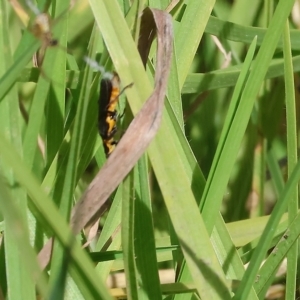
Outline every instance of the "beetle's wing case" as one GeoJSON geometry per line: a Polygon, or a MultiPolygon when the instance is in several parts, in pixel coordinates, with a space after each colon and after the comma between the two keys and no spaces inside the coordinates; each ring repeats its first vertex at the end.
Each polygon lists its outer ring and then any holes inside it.
{"type": "Polygon", "coordinates": [[[105,78],[101,80],[100,87],[100,96],[98,102],[98,125],[99,133],[102,138],[105,138],[107,135],[107,133],[109,125],[106,121],[107,115],[107,107],[109,103],[111,95],[112,89],[112,84],[110,79],[105,78]]]}

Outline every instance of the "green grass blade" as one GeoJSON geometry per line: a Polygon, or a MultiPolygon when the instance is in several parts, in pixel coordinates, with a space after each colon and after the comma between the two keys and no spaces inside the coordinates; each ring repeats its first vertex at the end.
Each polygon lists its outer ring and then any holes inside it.
{"type": "MultiPolygon", "coordinates": [[[[27,167],[18,155],[12,146],[7,142],[5,137],[0,132],[0,154],[6,162],[12,169],[18,181],[27,191],[30,196],[30,205],[31,209],[42,224],[53,231],[63,245],[67,248],[69,247],[70,239],[72,235],[68,226],[62,217],[58,212],[53,202],[46,196],[45,192],[41,189],[39,184],[29,171],[27,167]]],[[[77,273],[81,276],[81,282],[77,277],[77,282],[78,286],[84,288],[87,284],[90,296],[90,293],[104,299],[110,299],[110,296],[103,284],[99,280],[90,261],[79,245],[76,242],[72,244],[72,251],[69,253],[72,258],[72,263],[71,267],[75,268],[77,273]]]]}
{"type": "MultiPolygon", "coordinates": [[[[181,146],[175,146],[174,141],[175,134],[171,133],[172,129],[171,123],[166,123],[168,116],[164,113],[160,131],[151,145],[149,149],[150,158],[157,177],[163,189],[164,198],[166,202],[172,221],[183,246],[183,250],[187,258],[190,270],[201,295],[215,299],[219,299],[220,295],[229,297],[229,292],[227,287],[225,278],[209,241],[203,221],[199,212],[193,195],[190,189],[190,180],[186,178],[179,178],[175,173],[185,174],[187,167],[179,155],[178,150],[181,146]],[[196,260],[193,249],[201,249],[200,255],[196,260]],[[217,285],[213,282],[216,272],[220,280],[217,285]],[[203,261],[207,261],[209,257],[211,267],[207,268],[203,261]],[[168,153],[162,148],[164,144],[168,144],[168,153]],[[167,172],[164,166],[165,164],[171,165],[167,172]],[[182,207],[190,207],[187,211],[182,210],[182,207]],[[212,287],[218,286],[220,290],[216,291],[212,287]],[[168,179],[168,184],[162,183],[168,179]],[[187,236],[185,232],[190,232],[191,234],[187,236]],[[173,157],[172,164],[169,160],[173,157]],[[173,196],[176,195],[176,202],[173,196]]],[[[129,82],[134,82],[134,86],[125,93],[129,96],[129,103],[134,113],[136,113],[142,102],[149,94],[151,90],[136,49],[129,32],[125,32],[126,24],[121,15],[118,7],[113,0],[105,3],[105,4],[91,0],[91,6],[104,38],[115,66],[125,86],[129,82]]]]}
{"type": "Polygon", "coordinates": [[[214,0],[200,0],[198,1],[193,1],[189,2],[187,6],[184,14],[181,20],[180,25],[176,32],[175,37],[175,51],[177,55],[177,65],[179,77],[179,86],[182,87],[186,77],[190,69],[193,58],[198,47],[206,25],[215,2],[214,0]]]}
{"type": "MultiPolygon", "coordinates": [[[[205,32],[219,37],[221,38],[225,38],[231,41],[235,41],[247,44],[251,44],[251,43],[255,36],[257,36],[257,44],[261,45],[265,36],[267,29],[259,27],[245,26],[246,25],[237,24],[233,22],[224,21],[220,19],[213,16],[210,16],[206,27],[205,32]]],[[[290,30],[291,44],[291,48],[294,50],[300,50],[299,35],[299,30],[290,30]]],[[[283,48],[283,40],[279,40],[277,46],[278,51],[283,48]]]]}
{"type": "MultiPolygon", "coordinates": [[[[122,201],[122,183],[118,189],[114,198],[104,225],[99,239],[95,248],[95,251],[103,251],[105,248],[108,251],[119,250],[121,245],[121,236],[120,232],[121,226],[122,201]],[[112,239],[111,243],[107,248],[107,243],[112,239]]],[[[97,265],[96,270],[99,274],[103,280],[107,280],[110,270],[111,272],[113,262],[101,262],[97,265]]]]}
{"type": "MultiPolygon", "coordinates": [[[[292,58],[290,36],[289,24],[287,20],[283,35],[283,49],[285,64],[285,82],[286,104],[287,132],[288,175],[290,175],[297,162],[297,124],[296,117],[295,88],[293,78],[292,58]]],[[[286,293],[286,300],[294,299],[296,290],[297,270],[298,248],[298,242],[290,248],[287,257],[287,270],[286,293]]],[[[289,202],[288,210],[289,222],[291,223],[297,215],[298,208],[298,186],[295,186],[289,202]]]]}
{"type": "MultiPolygon", "coordinates": [[[[297,240],[299,235],[299,228],[300,217],[298,213],[297,216],[290,224],[285,232],[281,237],[278,243],[277,243],[259,271],[257,278],[257,280],[254,285],[255,289],[257,293],[261,298],[265,297],[265,293],[268,287],[268,281],[274,274],[277,270],[280,264],[290,250],[297,244],[297,240]]],[[[294,298],[295,289],[290,291],[294,298]]]]}
{"type": "Polygon", "coordinates": [[[47,284],[45,276],[42,274],[36,259],[36,255],[29,242],[29,236],[27,228],[26,220],[24,217],[24,213],[19,207],[15,200],[15,196],[10,193],[7,182],[5,182],[2,174],[1,173],[0,186],[1,212],[5,219],[5,235],[7,235],[4,240],[6,251],[11,251],[11,253],[7,253],[6,258],[6,266],[8,290],[7,296],[18,298],[21,294],[29,298],[27,299],[35,299],[35,283],[37,283],[38,290],[42,295],[46,295],[47,289],[47,284]],[[9,289],[14,287],[18,289],[15,291],[10,291],[9,289]],[[18,259],[18,257],[22,258],[21,263],[18,259]],[[12,258],[11,255],[15,255],[12,258]]]}
{"type": "MultiPolygon", "coordinates": [[[[54,196],[61,195],[61,200],[59,203],[59,210],[62,216],[67,220],[69,220],[73,199],[74,192],[77,180],[77,170],[81,147],[82,147],[84,136],[83,137],[84,128],[83,124],[87,123],[86,122],[90,96],[90,87],[92,80],[93,73],[90,67],[86,65],[86,71],[83,77],[79,95],[77,111],[75,119],[73,132],[70,145],[70,150],[68,154],[68,160],[64,176],[63,185],[58,182],[54,196]]],[[[55,244],[51,264],[51,277],[53,281],[50,281],[53,285],[56,281],[57,276],[59,276],[61,267],[63,265],[64,255],[65,252],[59,244],[55,244]]]]}
{"type": "MultiPolygon", "coordinates": [[[[286,19],[293,0],[277,1],[278,8],[271,23],[270,19],[276,7],[273,2],[239,0],[233,1],[175,1],[81,0],[51,23],[51,34],[60,40],[60,47],[48,47],[42,69],[32,67],[31,58],[42,42],[32,32],[36,16],[23,0],[0,3],[0,19],[9,18],[0,24],[0,116],[0,157],[1,163],[0,198],[1,204],[0,227],[3,237],[0,249],[0,284],[3,297],[33,299],[36,295],[51,299],[110,299],[114,297],[141,299],[231,299],[237,291],[236,299],[263,299],[279,282],[282,298],[286,289],[286,299],[294,299],[299,293],[295,284],[298,273],[296,246],[300,228],[295,200],[300,167],[291,175],[291,171],[297,163],[294,100],[297,96],[298,77],[292,74],[300,70],[298,21],[292,11],[287,28],[286,19]],[[82,195],[106,160],[101,139],[97,131],[97,119],[100,75],[94,70],[85,71],[84,55],[99,62],[108,72],[117,71],[121,79],[121,87],[134,83],[120,98],[117,110],[121,115],[126,105],[125,118],[118,121],[118,141],[134,115],[138,112],[153,89],[157,56],[155,39],[150,49],[145,72],[135,43],[138,37],[147,40],[143,30],[139,33],[139,22],[145,19],[140,12],[144,6],[171,12],[174,28],[174,48],[162,122],[158,132],[143,158],[149,165],[149,175],[142,160],[134,170],[135,180],[122,184],[107,202],[111,207],[101,217],[97,234],[83,252],[80,245],[86,242],[86,229],[75,240],[66,221],[70,208],[82,195]],[[38,269],[36,254],[51,235],[62,245],[57,247],[49,271],[51,284],[31,276],[38,269]],[[278,277],[276,269],[288,255],[287,282],[278,277]],[[165,284],[164,267],[175,277],[175,283],[165,284]],[[255,46],[248,50],[255,36],[257,60],[251,62],[255,46]],[[125,277],[124,268],[127,274],[127,286],[114,286],[125,277]],[[121,238],[122,201],[126,201],[123,210],[123,246],[121,238]],[[109,292],[103,283],[107,280],[114,285],[109,292]],[[64,217],[56,209],[60,204],[64,217]],[[224,162],[223,173],[217,170],[224,162]],[[199,214],[199,204],[205,211],[199,214]],[[274,247],[270,255],[265,254],[274,247]]],[[[33,0],[42,11],[47,1],[51,15],[68,4],[54,0],[33,0]]]]}
{"type": "MultiPolygon", "coordinates": [[[[253,102],[258,92],[267,70],[267,68],[271,60],[282,31],[282,29],[293,5],[293,1],[280,1],[277,6],[264,40],[256,59],[251,73],[242,96],[242,98],[249,99],[253,102]]],[[[270,234],[276,227],[283,212],[282,207],[284,205],[279,202],[280,206],[277,206],[273,212],[269,222],[262,236],[261,241],[258,246],[247,270],[246,271],[241,284],[236,294],[235,298],[240,299],[248,295],[255,278],[259,266],[267,250],[272,234],[270,234]],[[270,227],[271,224],[274,227],[270,227]]],[[[287,194],[288,189],[285,189],[287,194]]]]}
{"type": "Polygon", "coordinates": [[[134,223],[135,207],[133,199],[134,199],[133,177],[133,172],[131,172],[124,181],[123,186],[123,194],[127,197],[123,197],[122,210],[122,246],[124,258],[124,267],[126,276],[126,280],[127,294],[130,299],[135,300],[139,299],[138,296],[138,290],[137,273],[135,257],[134,236],[134,223]]]}
{"type": "Polygon", "coordinates": [[[33,55],[37,50],[39,46],[39,41],[30,36],[31,40],[31,44],[23,50],[21,54],[15,58],[15,62],[11,64],[11,66],[6,73],[1,76],[0,81],[0,100],[4,99],[3,98],[12,86],[18,79],[21,72],[29,62],[33,55]]]}
{"type": "Polygon", "coordinates": [[[136,172],[136,186],[138,190],[137,197],[135,201],[135,246],[136,264],[138,276],[139,288],[138,292],[139,296],[138,299],[162,299],[159,279],[155,246],[154,232],[152,216],[152,211],[150,193],[150,189],[148,179],[148,170],[145,156],[142,156],[138,163],[138,172],[136,172]]]}
{"type": "MultiPolygon", "coordinates": [[[[223,221],[218,218],[217,227],[212,237],[215,245],[219,245],[214,249],[218,253],[219,261],[223,264],[225,272],[231,272],[232,278],[241,278],[243,274],[243,268],[240,260],[237,254],[234,250],[231,250],[232,244],[230,240],[226,229],[223,223],[223,221]],[[233,269],[229,270],[226,267],[225,262],[229,260],[229,257],[233,259],[231,261],[233,264],[233,269]]],[[[211,170],[214,171],[214,177],[210,176],[206,185],[206,191],[204,190],[203,198],[205,193],[209,193],[208,187],[216,193],[220,192],[219,198],[221,201],[223,194],[220,185],[223,181],[223,186],[226,186],[229,178],[229,174],[230,166],[228,165],[220,167],[224,162],[232,165],[234,161],[233,156],[230,160],[226,154],[226,150],[225,146],[221,147],[222,136],[220,142],[220,147],[216,154],[216,171],[213,165],[211,170]],[[223,155],[223,163],[220,157],[218,160],[218,153],[223,155]],[[218,186],[215,191],[215,184],[219,185],[218,186]],[[224,153],[220,152],[224,150],[224,153]],[[225,169],[226,173],[224,174],[225,169]],[[212,182],[208,181],[212,180],[212,182]]],[[[256,40],[254,40],[249,50],[245,61],[243,70],[242,70],[233,95],[233,99],[229,108],[227,120],[224,126],[223,139],[229,140],[230,133],[226,133],[230,130],[231,123],[234,118],[234,115],[239,105],[243,106],[239,103],[239,96],[244,83],[247,77],[254,53],[256,44],[256,40]]],[[[204,219],[207,224],[210,234],[212,231],[214,223],[212,222],[210,213],[203,214],[204,219]]],[[[190,280],[186,270],[182,269],[181,280],[185,281],[190,280]]],[[[216,197],[213,202],[214,208],[216,208],[216,197]]],[[[177,296],[176,299],[180,299],[185,296],[177,296]]],[[[255,298],[254,292],[252,293],[253,300],[255,298]]],[[[202,206],[205,201],[202,197],[202,206]]],[[[233,120],[237,125],[237,120],[233,120]]],[[[231,134],[233,138],[235,134],[231,134]]],[[[227,144],[231,146],[231,143],[227,144]]]]}
{"type": "MultiPolygon", "coordinates": [[[[4,221],[4,236],[3,240],[5,249],[5,253],[7,289],[7,297],[11,299],[17,299],[20,294],[29,299],[35,299],[35,292],[34,271],[38,270],[35,257],[29,242],[29,235],[27,215],[27,194],[18,185],[11,168],[6,163],[5,159],[1,156],[1,183],[2,187],[1,196],[4,221]],[[22,237],[23,246],[16,236],[18,225],[23,234],[22,237]],[[13,213],[16,209],[12,205],[19,205],[18,216],[21,217],[20,224],[17,217],[13,213]],[[24,249],[24,256],[20,254],[20,249],[24,249]],[[8,192],[8,186],[12,188],[8,192]],[[30,268],[30,262],[32,262],[32,268],[30,268]],[[2,202],[12,202],[6,204],[2,202]]],[[[18,94],[16,86],[13,86],[7,93],[0,105],[1,130],[11,142],[18,151],[21,156],[22,154],[21,127],[21,116],[19,112],[18,94]]],[[[0,76],[5,76],[8,67],[13,61],[11,53],[8,17],[8,2],[2,1],[0,7],[0,76]]],[[[43,292],[45,292],[45,281],[44,283],[43,292]]]]}
{"type": "MultiPolygon", "coordinates": [[[[185,94],[195,93],[199,94],[205,91],[213,90],[226,87],[230,87],[234,86],[238,78],[242,65],[235,65],[225,69],[221,69],[214,71],[202,74],[201,73],[189,74],[186,80],[182,89],[182,93],[185,94]]],[[[268,70],[266,76],[265,74],[265,79],[274,78],[284,75],[284,59],[273,59],[268,66],[268,70]]],[[[300,71],[300,56],[295,56],[292,58],[294,71],[300,71]]]]}
{"type": "MultiPolygon", "coordinates": [[[[46,142],[47,164],[49,165],[57,153],[63,139],[64,135],[65,102],[66,78],[66,53],[65,49],[67,45],[67,40],[68,18],[66,17],[62,17],[53,29],[53,36],[59,40],[59,46],[57,47],[48,48],[43,66],[45,74],[50,78],[52,84],[49,93],[49,100],[47,104],[46,119],[47,143],[46,142]]],[[[55,8],[55,16],[59,16],[68,9],[70,1],[57,1],[53,4],[55,8]]]]}
{"type": "Polygon", "coordinates": [[[29,115],[29,119],[27,128],[26,128],[23,145],[24,149],[24,158],[27,164],[32,168],[33,166],[35,156],[38,149],[38,145],[37,143],[38,139],[38,135],[41,129],[42,119],[43,121],[43,115],[46,103],[48,96],[50,85],[49,81],[41,76],[40,76],[38,81],[32,103],[29,115]]]}
{"type": "Polygon", "coordinates": [[[205,218],[208,231],[211,232],[214,225],[214,218],[212,214],[214,210],[217,216],[217,211],[220,206],[229,178],[232,169],[239,149],[241,139],[244,132],[239,130],[243,123],[245,129],[248,121],[244,117],[247,113],[249,116],[254,103],[246,103],[239,99],[244,85],[247,79],[250,67],[254,54],[256,43],[256,38],[250,47],[244,63],[244,67],[237,82],[232,98],[219,143],[214,159],[208,178],[203,195],[201,200],[200,207],[205,218]]]}
{"type": "Polygon", "coordinates": [[[276,162],[276,157],[274,151],[274,147],[271,147],[267,154],[267,161],[270,172],[275,189],[277,197],[280,195],[284,187],[284,180],[280,170],[280,168],[277,161],[276,162]]]}

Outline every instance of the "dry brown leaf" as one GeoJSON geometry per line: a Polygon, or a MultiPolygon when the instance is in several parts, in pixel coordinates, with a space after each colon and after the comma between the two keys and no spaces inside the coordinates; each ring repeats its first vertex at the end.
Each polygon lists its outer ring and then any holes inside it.
{"type": "MultiPolygon", "coordinates": [[[[171,62],[173,35],[172,22],[171,16],[165,12],[159,10],[146,8],[143,13],[141,24],[141,38],[139,42],[139,49],[142,59],[145,65],[155,32],[157,37],[157,54],[155,80],[155,86],[153,92],[137,115],[133,120],[115,149],[81,198],[72,210],[71,226],[75,234],[79,233],[88,223],[94,221],[101,213],[104,208],[108,198],[131,170],[141,156],[145,151],[156,134],[161,122],[162,113],[170,68],[171,62]]],[[[44,247],[39,254],[39,261],[44,268],[50,260],[52,241],[49,241],[44,247]]]]}
{"type": "Polygon", "coordinates": [[[81,199],[74,208],[71,221],[71,225],[75,233],[79,232],[95,215],[99,211],[110,195],[130,171],[147,148],[157,132],[161,121],[162,112],[166,90],[168,76],[170,67],[172,46],[172,21],[170,16],[162,11],[146,9],[142,18],[142,25],[145,17],[147,19],[152,15],[156,25],[156,30],[158,42],[157,53],[157,61],[155,79],[155,87],[153,92],[137,115],[131,123],[115,150],[110,156],[105,164],[98,173],[81,199]]]}

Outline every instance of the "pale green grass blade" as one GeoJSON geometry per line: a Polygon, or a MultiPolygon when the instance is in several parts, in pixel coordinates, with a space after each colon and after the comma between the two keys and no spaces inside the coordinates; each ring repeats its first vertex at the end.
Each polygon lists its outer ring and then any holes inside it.
{"type": "MultiPolygon", "coordinates": [[[[173,139],[171,140],[160,131],[156,137],[156,143],[151,145],[149,149],[149,153],[153,167],[158,178],[160,178],[159,182],[167,208],[177,235],[181,243],[183,252],[186,250],[184,240],[187,239],[187,243],[202,243],[197,246],[195,245],[192,247],[201,247],[201,255],[205,256],[214,255],[210,243],[205,241],[207,237],[205,227],[202,218],[199,219],[197,206],[193,199],[189,185],[193,175],[191,171],[189,162],[184,163],[183,160],[187,160],[183,151],[177,144],[179,142],[173,139]],[[191,236],[197,232],[201,232],[201,241],[196,238],[191,236]],[[168,147],[167,155],[163,155],[164,151],[164,145],[167,141],[168,147]],[[174,164],[174,157],[177,157],[176,164],[174,164]],[[160,152],[160,157],[154,154],[160,152]],[[189,231],[189,236],[185,234],[189,231]],[[178,154],[182,155],[179,159],[178,154]],[[168,166],[167,170],[164,166],[168,166]],[[170,189],[166,188],[170,185],[170,189]],[[191,241],[188,237],[192,237],[191,241]],[[180,173],[180,178],[177,177],[180,173]],[[191,176],[190,178],[187,173],[191,176]]],[[[199,262],[195,262],[194,266],[191,261],[188,263],[194,280],[202,280],[192,272],[200,270],[207,280],[202,284],[210,284],[209,278],[215,277],[210,270],[205,270],[199,262]]],[[[171,124],[166,113],[162,122],[162,127],[168,132],[171,128],[171,124]]],[[[203,293],[204,297],[210,297],[208,286],[203,293]]],[[[191,258],[188,254],[194,257],[195,253],[184,253],[187,260],[191,258]]],[[[197,180],[194,176],[195,182],[201,182],[202,177],[197,176],[197,180]]],[[[194,186],[195,190],[199,189],[201,185],[194,186]]],[[[214,299],[218,299],[218,295],[214,295],[214,299]]],[[[220,282],[218,284],[223,289],[220,282]]]]}
{"type": "MultiPolygon", "coordinates": [[[[283,51],[285,63],[285,84],[286,106],[287,130],[287,140],[288,172],[289,176],[297,163],[297,130],[295,89],[293,77],[292,58],[290,39],[289,21],[287,21],[285,27],[283,35],[283,40],[284,44],[283,51]]],[[[297,241],[289,251],[287,257],[287,270],[286,293],[286,299],[291,300],[295,297],[297,274],[298,246],[299,246],[297,241]]],[[[297,215],[298,207],[298,186],[295,186],[289,202],[288,210],[289,222],[291,223],[297,215]]]]}
{"type": "MultiPolygon", "coordinates": [[[[194,197],[190,189],[190,180],[186,178],[179,178],[175,173],[185,174],[186,166],[179,157],[178,148],[174,145],[174,141],[170,137],[176,138],[175,134],[169,133],[172,127],[168,127],[164,119],[169,117],[164,113],[161,129],[149,149],[149,152],[154,169],[159,182],[164,187],[163,192],[166,203],[175,228],[181,240],[192,273],[198,289],[203,296],[218,299],[220,295],[229,297],[229,294],[225,278],[212,248],[202,219],[197,208],[194,197]],[[209,257],[212,267],[208,269],[201,263],[201,256],[207,261],[209,257]],[[195,261],[195,255],[192,249],[201,249],[200,257],[195,261]],[[216,272],[218,275],[218,284],[213,282],[216,272]],[[161,146],[168,143],[168,152],[161,146]],[[211,284],[219,287],[219,291],[215,291],[211,284]],[[182,210],[182,207],[188,207],[187,211],[182,210]],[[162,183],[168,179],[168,185],[162,183]],[[167,171],[164,165],[170,166],[167,171]],[[192,233],[187,237],[186,232],[192,233]],[[176,202],[173,196],[176,195],[176,202]],[[172,190],[167,188],[172,186],[172,190]]],[[[134,113],[137,112],[139,105],[131,100],[132,99],[141,103],[149,94],[151,90],[136,49],[129,32],[125,33],[126,23],[123,21],[118,8],[114,1],[110,1],[104,4],[100,2],[90,1],[97,23],[98,23],[115,66],[125,86],[129,82],[134,82],[134,86],[125,93],[129,96],[129,102],[134,113]]]]}
{"type": "MultiPolygon", "coordinates": [[[[235,247],[240,248],[238,253],[242,253],[241,248],[240,247],[244,246],[249,243],[260,237],[269,219],[269,216],[264,216],[262,217],[257,217],[249,219],[228,223],[226,225],[228,232],[229,232],[235,246],[235,247]]],[[[287,214],[284,214],[281,220],[279,225],[274,233],[274,236],[281,234],[285,231],[288,225],[287,220],[287,214]]],[[[255,248],[257,244],[252,247],[250,248],[255,248]]]]}

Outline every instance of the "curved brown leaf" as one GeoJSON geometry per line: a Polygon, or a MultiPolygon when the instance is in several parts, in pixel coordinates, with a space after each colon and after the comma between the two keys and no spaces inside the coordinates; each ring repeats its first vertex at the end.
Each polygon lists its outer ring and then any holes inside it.
{"type": "MultiPolygon", "coordinates": [[[[153,92],[137,115],[131,123],[118,145],[94,179],[81,199],[74,208],[71,223],[74,232],[77,233],[88,223],[101,208],[111,194],[130,171],[147,148],[157,132],[161,121],[162,112],[168,77],[170,68],[172,45],[172,21],[169,15],[161,11],[153,9],[146,9],[143,15],[142,22],[152,16],[156,27],[156,32],[158,41],[157,54],[157,61],[155,79],[155,87],[153,92]]],[[[147,31],[151,32],[150,27],[147,31]]],[[[143,49],[148,49],[148,46],[143,49]]]]}
{"type": "MultiPolygon", "coordinates": [[[[139,42],[139,49],[142,59],[145,65],[147,59],[150,47],[156,32],[157,40],[157,58],[154,91],[147,100],[142,108],[133,120],[115,149],[81,198],[72,210],[71,226],[75,235],[90,222],[92,222],[106,207],[107,200],[111,194],[122,181],[134,166],[138,160],[145,151],[156,134],[161,122],[162,113],[166,91],[171,62],[173,33],[171,16],[165,12],[159,10],[146,8],[143,13],[141,24],[141,38],[139,42]]],[[[47,265],[50,257],[51,247],[52,242],[48,242],[39,254],[39,260],[43,266],[47,265]]]]}

